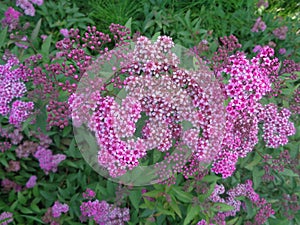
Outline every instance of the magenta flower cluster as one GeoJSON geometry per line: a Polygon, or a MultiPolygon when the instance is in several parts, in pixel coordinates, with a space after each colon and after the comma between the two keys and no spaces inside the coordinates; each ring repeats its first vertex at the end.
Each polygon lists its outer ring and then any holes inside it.
{"type": "Polygon", "coordinates": [[[120,208],[113,205],[109,204],[105,201],[94,200],[94,201],[89,200],[88,202],[83,202],[80,207],[81,213],[82,214],[81,218],[82,222],[86,221],[88,219],[92,219],[94,220],[96,224],[103,225],[123,225],[126,223],[123,223],[130,220],[129,208],[120,208]]]}
{"type": "Polygon", "coordinates": [[[23,67],[21,65],[19,68],[13,69],[13,66],[19,66],[19,60],[14,57],[10,57],[5,65],[0,65],[0,115],[5,116],[9,116],[9,123],[10,123],[16,126],[20,126],[21,122],[25,121],[31,114],[34,108],[33,102],[27,102],[20,100],[16,100],[16,99],[24,97],[27,91],[24,81],[26,81],[30,75],[26,73],[23,67]]]}
{"type": "MultiPolygon", "coordinates": [[[[142,36],[138,38],[134,49],[126,55],[120,50],[114,50],[101,57],[93,71],[103,64],[101,60],[108,61],[114,55],[120,62],[121,67],[119,70],[128,75],[123,82],[118,78],[112,78],[106,85],[101,79],[89,81],[87,76],[81,80],[82,84],[76,92],[70,96],[69,101],[73,123],[76,127],[86,123],[88,128],[95,133],[97,142],[100,147],[98,158],[98,163],[109,171],[110,176],[117,177],[139,165],[139,159],[145,156],[148,149],[155,149],[164,152],[168,151],[172,146],[172,139],[178,139],[182,133],[183,142],[194,151],[194,159],[203,162],[210,162],[216,153],[217,148],[211,145],[208,140],[215,135],[217,130],[212,121],[217,119],[211,116],[220,109],[210,108],[208,102],[212,98],[201,87],[206,79],[209,83],[209,76],[203,72],[196,73],[177,68],[179,64],[179,59],[171,50],[174,44],[171,38],[164,36],[160,37],[153,43],[147,38],[142,36]],[[106,93],[108,84],[120,89],[124,87],[128,94],[120,106],[111,96],[102,97],[101,93],[106,93]],[[136,130],[136,124],[143,111],[149,118],[142,129],[142,137],[132,138],[136,130]],[[184,132],[179,122],[184,120],[191,121],[194,128],[184,132]],[[202,128],[202,137],[198,137],[202,128]],[[173,71],[169,74],[171,67],[173,71]]],[[[112,74],[117,70],[116,66],[112,65],[112,74]]],[[[209,84],[205,83],[207,89],[211,88],[209,84]]]]}
{"type": "Polygon", "coordinates": [[[237,212],[241,211],[242,202],[236,198],[243,196],[247,197],[259,210],[255,217],[255,224],[260,225],[265,223],[268,217],[274,214],[274,210],[271,208],[271,204],[267,203],[265,199],[259,197],[259,196],[254,190],[252,186],[252,180],[248,180],[243,184],[239,184],[234,188],[231,189],[226,192],[227,196],[226,198],[219,196],[225,193],[225,189],[223,185],[216,185],[214,190],[209,199],[213,202],[220,202],[234,207],[234,209],[230,211],[223,212],[219,212],[214,218],[214,219],[218,225],[226,225],[225,218],[231,216],[235,216],[237,212]]]}
{"type": "Polygon", "coordinates": [[[52,151],[43,147],[39,146],[37,149],[37,150],[34,155],[34,157],[38,159],[39,161],[40,168],[43,169],[46,174],[48,174],[50,171],[55,172],[57,171],[58,164],[62,161],[66,159],[66,156],[63,154],[59,154],[53,155],[52,151]]]}
{"type": "Polygon", "coordinates": [[[265,129],[264,139],[269,147],[277,148],[287,143],[287,137],[293,135],[295,132],[294,124],[288,121],[290,114],[289,109],[284,109],[279,113],[277,113],[277,107],[271,105],[263,106],[258,102],[272,90],[271,75],[276,74],[279,67],[279,63],[277,58],[272,58],[274,55],[274,50],[269,47],[261,47],[255,57],[250,60],[246,58],[245,54],[239,52],[233,55],[228,58],[228,65],[223,66],[222,72],[230,75],[229,81],[224,87],[225,94],[230,100],[226,108],[227,112],[227,116],[225,138],[223,139],[222,150],[214,162],[212,170],[213,172],[222,174],[223,178],[230,177],[235,170],[235,164],[239,157],[244,157],[253,150],[254,146],[258,143],[258,137],[259,123],[264,122],[264,131],[265,129]]]}
{"type": "Polygon", "coordinates": [[[263,134],[264,141],[266,142],[266,146],[272,148],[277,148],[281,146],[286,145],[288,142],[288,136],[294,135],[296,132],[296,128],[295,128],[293,123],[289,121],[289,116],[290,118],[291,112],[287,109],[285,109],[285,108],[278,112],[278,107],[274,104],[269,104],[265,106],[264,107],[262,111],[261,111],[259,115],[260,119],[264,122],[263,129],[264,133],[263,134]]]}
{"type": "Polygon", "coordinates": [[[63,204],[57,201],[56,201],[52,207],[52,215],[54,218],[58,218],[60,217],[62,213],[67,213],[69,210],[69,206],[67,204],[63,204]]]}
{"type": "Polygon", "coordinates": [[[280,40],[285,40],[286,38],[287,33],[288,31],[288,27],[286,26],[281,26],[283,27],[276,28],[273,32],[274,36],[278,38],[280,40]]]}
{"type": "Polygon", "coordinates": [[[17,0],[16,2],[16,6],[18,6],[24,10],[24,14],[26,15],[33,16],[35,15],[35,9],[33,5],[34,4],[39,5],[37,6],[41,6],[43,4],[43,0],[17,0]]]}
{"type": "Polygon", "coordinates": [[[10,212],[4,212],[0,214],[0,225],[7,225],[12,222],[13,222],[13,214],[10,212]]]}
{"type": "Polygon", "coordinates": [[[1,21],[2,23],[2,27],[8,26],[8,31],[10,32],[16,29],[19,22],[19,18],[22,14],[13,8],[11,7],[9,7],[4,14],[5,16],[5,18],[1,21]]]}
{"type": "Polygon", "coordinates": [[[256,21],[251,30],[253,32],[255,32],[264,31],[267,27],[265,23],[262,19],[261,17],[258,17],[256,21]]]}

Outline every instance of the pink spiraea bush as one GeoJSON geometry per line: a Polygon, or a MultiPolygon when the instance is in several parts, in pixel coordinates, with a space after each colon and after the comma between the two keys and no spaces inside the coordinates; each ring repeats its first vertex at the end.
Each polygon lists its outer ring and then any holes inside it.
{"type": "MultiPolygon", "coordinates": [[[[241,170],[239,161],[246,160],[254,153],[263,154],[264,182],[276,181],[272,171],[286,172],[285,167],[289,166],[290,176],[296,176],[299,171],[296,158],[292,160],[288,150],[275,159],[260,149],[255,149],[258,144],[266,149],[280,148],[289,143],[289,138],[297,132],[290,118],[299,114],[299,89],[294,89],[290,109],[263,100],[280,95],[284,85],[280,78],[285,73],[291,74],[290,80],[298,80],[299,65],[291,60],[286,60],[281,64],[270,46],[257,46],[255,56],[249,57],[247,53],[237,50],[241,46],[233,35],[220,39],[220,46],[210,61],[194,55],[197,60],[207,65],[200,70],[206,75],[199,78],[199,74],[179,67],[179,58],[171,51],[175,44],[169,36],[159,36],[155,42],[143,36],[133,37],[136,45],[133,51],[129,54],[115,50],[112,46],[126,49],[131,38],[129,29],[120,25],[112,24],[110,28],[112,35],[105,34],[90,26],[83,34],[77,29],[62,30],[63,39],[56,42],[56,49],[48,60],[40,54],[32,55],[23,61],[8,52],[4,56],[5,64],[0,66],[0,87],[1,139],[1,167],[5,168],[7,174],[1,174],[1,208],[0,223],[5,224],[15,221],[23,223],[22,215],[31,216],[28,223],[68,224],[77,221],[83,223],[90,221],[99,224],[121,224],[156,221],[161,214],[166,214],[175,223],[224,224],[233,218],[240,218],[247,212],[253,213],[242,221],[246,224],[263,224],[270,217],[280,212],[281,208],[268,202],[269,197],[260,197],[256,178],[248,181],[250,175],[242,175],[241,183],[233,182],[224,186],[221,177],[230,179],[241,170]],[[98,163],[108,171],[111,177],[118,177],[133,169],[151,157],[150,149],[156,148],[162,160],[175,165],[169,171],[159,167],[161,182],[171,170],[172,175],[165,183],[146,189],[121,188],[118,192],[110,181],[101,180],[76,153],[71,125],[79,126],[85,123],[94,134],[102,152],[94,155],[98,163]],[[121,61],[120,66],[110,65],[114,76],[107,80],[97,78],[86,83],[87,90],[79,92],[86,75],[94,64],[114,57],[121,61]],[[184,149],[172,155],[170,151],[180,140],[192,150],[191,156],[186,161],[184,149]],[[208,95],[205,85],[212,78],[218,82],[219,95],[208,95]],[[147,117],[140,137],[130,139],[135,133],[137,124],[143,111],[147,117]],[[114,90],[126,88],[129,94],[119,105],[114,90]],[[224,104],[224,113],[221,118],[215,117],[217,110],[211,102],[224,104]],[[180,122],[184,120],[191,120],[192,128],[186,130],[180,122]],[[166,92],[174,98],[153,91],[166,92]],[[34,199],[31,206],[26,199],[34,199]],[[192,208],[199,210],[192,213],[192,208]]],[[[9,8],[2,23],[12,30],[16,28],[20,13],[9,8]]],[[[299,208],[296,195],[285,195],[283,211],[296,212],[299,208]]],[[[274,35],[282,40],[287,29],[274,30],[274,35]]],[[[265,30],[263,22],[259,20],[256,29],[265,30]]],[[[292,213],[284,213],[292,220],[292,213]]],[[[39,5],[43,1],[30,1],[39,5]]]]}

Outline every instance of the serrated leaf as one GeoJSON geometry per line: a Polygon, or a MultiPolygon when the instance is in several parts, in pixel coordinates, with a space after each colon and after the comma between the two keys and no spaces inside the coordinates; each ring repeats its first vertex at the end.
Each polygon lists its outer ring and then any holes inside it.
{"type": "Polygon", "coordinates": [[[141,199],[142,195],[141,190],[134,190],[136,191],[131,191],[129,195],[129,198],[134,208],[138,211],[139,209],[139,203],[141,199]]]}
{"type": "Polygon", "coordinates": [[[220,203],[214,203],[214,207],[212,209],[216,211],[217,212],[225,212],[229,211],[234,210],[234,207],[230,205],[224,203],[218,202],[220,203]]]}
{"type": "Polygon", "coordinates": [[[180,210],[178,205],[175,200],[174,200],[170,202],[170,206],[179,217],[182,218],[181,210],[180,210]]]}
{"type": "Polygon", "coordinates": [[[48,61],[49,59],[49,52],[51,44],[52,39],[52,35],[50,34],[45,40],[42,45],[41,49],[41,53],[43,57],[44,60],[48,61]]]}
{"type": "Polygon", "coordinates": [[[37,39],[38,35],[38,34],[40,30],[42,19],[40,19],[37,23],[31,35],[30,41],[32,42],[37,39]]]}
{"type": "Polygon", "coordinates": [[[284,175],[292,177],[298,177],[298,174],[294,173],[292,170],[285,168],[283,172],[280,172],[281,175],[284,175]]]}
{"type": "Polygon", "coordinates": [[[0,49],[3,45],[4,47],[6,37],[7,35],[8,26],[7,26],[1,31],[0,36],[0,49]]]}
{"type": "Polygon", "coordinates": [[[200,212],[200,206],[196,205],[196,206],[189,205],[187,212],[187,215],[184,221],[183,225],[188,225],[192,223],[190,223],[200,212]]]}
{"type": "Polygon", "coordinates": [[[182,202],[186,203],[190,203],[192,201],[193,197],[194,196],[190,193],[185,192],[181,190],[177,187],[174,186],[171,190],[171,193],[174,192],[174,195],[173,196],[177,197],[175,198],[182,202]]]}

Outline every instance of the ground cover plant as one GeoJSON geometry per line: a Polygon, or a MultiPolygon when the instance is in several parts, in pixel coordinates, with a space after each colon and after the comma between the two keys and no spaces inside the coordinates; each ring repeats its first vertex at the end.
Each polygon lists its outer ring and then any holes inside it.
{"type": "Polygon", "coordinates": [[[297,2],[250,1],[167,1],[157,0],[133,2],[129,1],[9,0],[0,2],[1,19],[0,46],[0,213],[0,224],[164,224],[300,224],[300,109],[299,18],[297,2]]]}

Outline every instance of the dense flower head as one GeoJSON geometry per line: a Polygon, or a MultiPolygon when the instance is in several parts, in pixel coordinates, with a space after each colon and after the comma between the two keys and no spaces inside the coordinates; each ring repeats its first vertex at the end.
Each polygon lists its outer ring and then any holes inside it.
{"type": "Polygon", "coordinates": [[[274,30],[273,31],[274,37],[275,35],[278,39],[282,40],[285,40],[286,39],[287,31],[288,33],[288,28],[287,26],[284,26],[277,28],[274,30]]]}
{"type": "Polygon", "coordinates": [[[13,214],[10,212],[2,212],[0,215],[0,224],[2,225],[6,225],[12,222],[13,222],[13,214]]]}
{"type": "Polygon", "coordinates": [[[26,94],[27,90],[24,81],[26,81],[30,75],[26,72],[22,66],[20,66],[16,69],[12,69],[13,66],[19,65],[19,60],[14,57],[10,57],[5,65],[0,65],[0,114],[4,116],[9,116],[9,123],[14,125],[17,127],[30,116],[34,108],[33,102],[25,102],[21,100],[14,100],[22,97],[26,94]]]}
{"type": "Polygon", "coordinates": [[[1,22],[3,27],[8,26],[10,32],[17,28],[19,22],[19,18],[22,14],[13,8],[11,7],[9,7],[4,14],[5,16],[5,17],[1,22]]]}
{"type": "MultiPolygon", "coordinates": [[[[167,152],[173,145],[173,139],[178,140],[182,134],[183,142],[194,150],[194,159],[204,163],[209,163],[217,152],[218,141],[209,141],[210,138],[220,139],[220,128],[215,125],[219,119],[213,114],[221,110],[216,106],[216,102],[223,106],[221,99],[211,81],[212,75],[205,71],[190,71],[178,68],[180,60],[171,50],[174,46],[172,39],[166,36],[158,37],[157,41],[153,42],[145,37],[139,36],[134,47],[130,52],[127,45],[122,48],[109,51],[99,58],[95,65],[88,70],[81,81],[76,93],[72,94],[69,99],[72,118],[75,126],[86,124],[91,131],[95,133],[97,143],[100,148],[98,152],[98,161],[100,165],[108,170],[110,176],[117,177],[138,166],[139,160],[145,156],[147,150],[156,149],[162,152],[167,152]],[[88,77],[89,72],[98,72],[101,76],[101,68],[107,66],[107,60],[112,71],[112,78],[101,78],[97,90],[94,86],[99,82],[88,77]],[[127,94],[119,105],[114,96],[108,96],[112,92],[108,88],[109,84],[119,90],[124,88],[127,94]],[[135,138],[136,124],[143,113],[147,117],[141,132],[141,136],[135,138]],[[187,131],[182,130],[181,121],[190,121],[193,127],[187,131]],[[119,71],[126,75],[123,81],[115,77],[119,71]],[[210,105],[209,101],[215,103],[210,105]],[[202,135],[199,137],[200,131],[202,135]]],[[[175,172],[182,169],[174,168],[175,172]]]]}
{"type": "Polygon", "coordinates": [[[9,192],[11,190],[15,190],[13,191],[18,192],[22,190],[22,186],[13,181],[12,181],[9,179],[6,178],[1,181],[2,190],[5,192],[9,192]]]}
{"type": "MultiPolygon", "coordinates": [[[[220,152],[214,160],[212,171],[222,174],[222,178],[227,178],[233,174],[238,157],[244,157],[253,150],[254,146],[258,143],[258,138],[259,122],[261,122],[261,111],[263,111],[263,107],[259,102],[263,97],[272,91],[272,75],[277,73],[279,67],[278,58],[273,58],[274,54],[274,50],[268,46],[262,47],[260,46],[257,51],[257,55],[250,60],[246,58],[245,54],[241,52],[237,52],[237,53],[228,57],[227,64],[223,64],[221,72],[231,76],[230,77],[226,85],[224,85],[224,94],[228,97],[229,101],[226,108],[227,113],[226,118],[225,133],[220,152]]],[[[289,129],[290,124],[285,124],[283,129],[289,129]]]]}
{"type": "Polygon", "coordinates": [[[96,195],[96,194],[92,189],[88,188],[87,188],[85,192],[81,195],[83,195],[83,198],[88,199],[93,199],[96,195]]]}
{"type": "Polygon", "coordinates": [[[251,180],[247,180],[244,184],[239,184],[235,187],[231,189],[226,192],[227,196],[226,198],[219,196],[225,193],[225,189],[223,185],[215,185],[214,191],[209,198],[211,202],[220,202],[234,207],[234,209],[229,211],[224,212],[220,212],[215,216],[214,220],[220,224],[226,224],[225,221],[226,217],[235,216],[241,209],[242,202],[236,197],[244,196],[248,198],[253,204],[259,208],[259,212],[256,214],[255,219],[256,224],[264,224],[268,217],[274,213],[273,209],[271,208],[271,204],[268,204],[265,199],[259,197],[259,196],[254,190],[252,186],[253,184],[251,180]]]}
{"type": "Polygon", "coordinates": [[[269,147],[273,148],[277,148],[284,145],[288,143],[288,136],[294,135],[296,131],[296,130],[293,123],[289,121],[289,116],[290,118],[291,112],[287,109],[283,109],[278,112],[277,106],[274,104],[270,103],[264,107],[260,114],[260,118],[264,123],[263,128],[264,132],[263,137],[266,143],[266,146],[269,147]]]}
{"type": "Polygon", "coordinates": [[[35,16],[35,9],[33,5],[34,4],[39,5],[37,6],[41,6],[43,4],[43,0],[17,0],[16,2],[16,6],[18,6],[24,10],[24,14],[27,15],[31,16],[35,16]]]}
{"type": "Polygon", "coordinates": [[[16,172],[20,170],[20,163],[21,162],[17,161],[10,160],[9,163],[9,165],[7,169],[6,168],[7,172],[13,172],[11,171],[16,172]]]}
{"type": "Polygon", "coordinates": [[[129,210],[128,208],[120,208],[110,204],[105,201],[102,201],[97,200],[93,201],[83,202],[80,207],[81,212],[82,216],[80,220],[85,221],[88,219],[92,219],[97,223],[95,224],[104,225],[123,225],[125,221],[129,221],[130,217],[129,210]]]}
{"type": "Polygon", "coordinates": [[[33,156],[39,160],[39,164],[41,168],[41,170],[42,168],[47,175],[50,171],[55,172],[57,171],[58,164],[62,161],[66,159],[66,156],[62,154],[59,154],[53,155],[52,151],[43,147],[39,146],[37,149],[37,150],[33,156]]]}
{"type": "Polygon", "coordinates": [[[262,19],[261,17],[258,17],[254,25],[251,30],[253,32],[255,32],[264,31],[266,28],[267,27],[265,23],[262,19]]]}
{"type": "Polygon", "coordinates": [[[37,177],[34,175],[30,177],[25,186],[27,187],[25,188],[33,188],[36,184],[37,177]]]}
{"type": "Polygon", "coordinates": [[[61,213],[67,213],[69,210],[69,206],[67,204],[63,204],[58,201],[56,201],[52,207],[52,216],[55,218],[57,218],[61,216],[61,213]]]}

